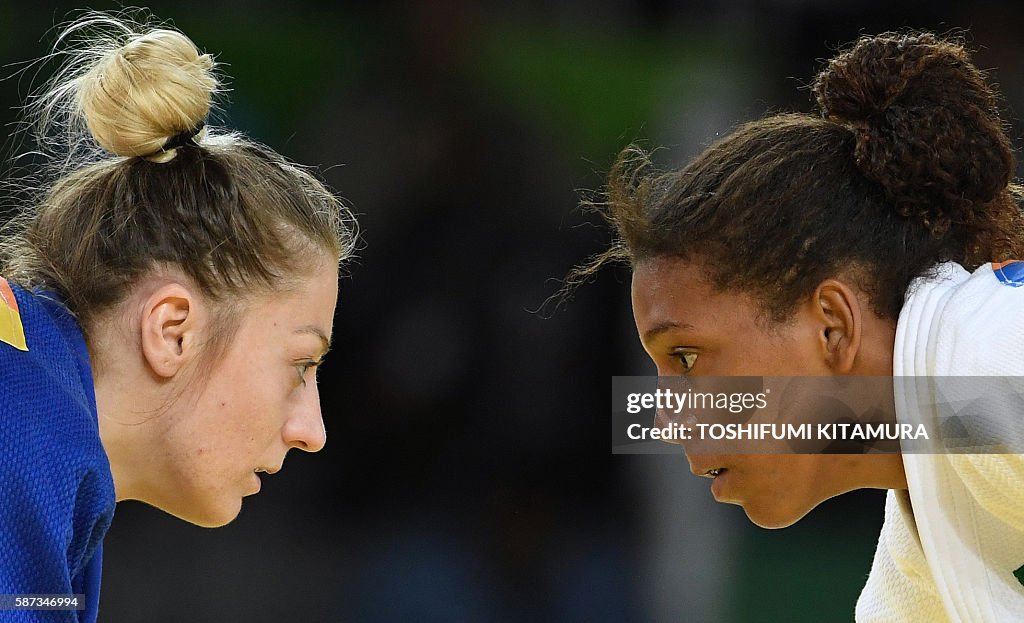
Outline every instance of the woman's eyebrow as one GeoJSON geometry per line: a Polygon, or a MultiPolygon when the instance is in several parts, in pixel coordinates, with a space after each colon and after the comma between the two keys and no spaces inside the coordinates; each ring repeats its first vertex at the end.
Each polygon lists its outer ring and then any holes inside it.
{"type": "Polygon", "coordinates": [[[657,324],[652,327],[645,332],[642,337],[642,341],[646,343],[661,335],[661,334],[673,329],[686,330],[692,330],[696,327],[688,323],[679,323],[672,321],[665,321],[657,324]]]}
{"type": "Polygon", "coordinates": [[[322,342],[322,350],[321,357],[330,350],[331,342],[329,337],[319,328],[312,325],[307,325],[298,328],[293,332],[297,334],[311,334],[317,336],[322,342]]]}

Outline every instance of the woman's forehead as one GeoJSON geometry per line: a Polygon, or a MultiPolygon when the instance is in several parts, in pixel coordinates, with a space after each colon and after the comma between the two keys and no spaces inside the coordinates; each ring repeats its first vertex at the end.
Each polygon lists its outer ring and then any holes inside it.
{"type": "Polygon", "coordinates": [[[639,263],[634,267],[632,283],[632,293],[635,307],[639,302],[642,307],[660,309],[666,307],[674,308],[683,307],[701,307],[715,302],[716,294],[707,282],[699,265],[692,262],[676,258],[653,258],[639,263]]]}
{"type": "Polygon", "coordinates": [[[642,338],[647,333],[659,333],[667,329],[709,330],[715,327],[725,329],[753,322],[756,315],[756,307],[750,296],[737,292],[725,292],[715,289],[707,280],[702,266],[694,262],[677,258],[653,258],[639,263],[634,267],[632,285],[632,298],[635,319],[642,338]]]}

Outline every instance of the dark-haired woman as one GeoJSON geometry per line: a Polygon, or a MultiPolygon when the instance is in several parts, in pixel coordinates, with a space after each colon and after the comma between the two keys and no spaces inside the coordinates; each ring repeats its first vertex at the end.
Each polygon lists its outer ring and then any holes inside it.
{"type": "MultiPolygon", "coordinates": [[[[998,114],[993,91],[959,43],[924,34],[867,36],[832,60],[818,76],[814,88],[821,115],[776,115],[743,125],[679,171],[653,172],[645,155],[634,148],[623,153],[611,175],[606,206],[618,240],[583,273],[611,260],[627,260],[633,267],[632,297],[637,330],[660,375],[767,376],[863,375],[872,376],[1024,376],[1024,287],[1024,263],[1024,231],[1017,190],[1011,183],[1015,160],[998,114]]],[[[1013,573],[1024,564],[1024,456],[1013,454],[902,454],[688,455],[693,474],[713,478],[717,500],[741,505],[752,521],[767,528],[791,525],[824,500],[857,488],[888,488],[884,525],[869,580],[857,604],[857,621],[1024,621],[1024,589],[1013,573]]],[[[894,396],[896,417],[906,417],[911,407],[894,396]]]]}
{"type": "MultiPolygon", "coordinates": [[[[53,154],[61,170],[3,240],[0,286],[0,490],[0,594],[60,594],[62,607],[70,595],[84,594],[72,608],[47,614],[46,620],[94,621],[97,615],[102,543],[117,500],[139,499],[198,526],[222,526],[236,517],[244,497],[260,491],[260,474],[277,472],[290,448],[316,452],[324,446],[325,435],[314,371],[328,350],[337,295],[338,263],[351,253],[353,238],[346,209],[315,178],[267,148],[205,124],[217,83],[212,60],[179,31],[139,28],[99,15],[74,24],[61,38],[82,45],[64,54],[72,59],[39,102],[44,148],[57,136],[64,151],[53,154]]],[[[42,620],[29,602],[23,611],[6,614],[4,620],[42,620]]]]}

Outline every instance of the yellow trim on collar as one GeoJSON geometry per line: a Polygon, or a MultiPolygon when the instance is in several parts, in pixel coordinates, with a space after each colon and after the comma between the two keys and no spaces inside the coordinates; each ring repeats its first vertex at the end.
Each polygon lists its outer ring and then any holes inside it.
{"type": "Polygon", "coordinates": [[[25,334],[16,299],[7,281],[0,276],[0,341],[23,351],[28,351],[25,334]]]}

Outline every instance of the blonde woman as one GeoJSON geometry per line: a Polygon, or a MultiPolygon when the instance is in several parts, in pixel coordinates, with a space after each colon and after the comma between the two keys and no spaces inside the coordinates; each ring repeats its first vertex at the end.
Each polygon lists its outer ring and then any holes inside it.
{"type": "Polygon", "coordinates": [[[146,29],[101,15],[74,23],[60,38],[69,62],[36,105],[44,145],[59,139],[58,170],[2,239],[3,261],[0,270],[0,482],[0,594],[84,595],[63,620],[94,621],[97,615],[102,545],[117,500],[138,499],[201,526],[223,526],[238,514],[243,498],[260,491],[260,474],[279,471],[290,448],[316,453],[326,442],[314,372],[329,348],[337,293],[338,265],[353,252],[354,224],[343,205],[311,174],[241,134],[211,127],[208,117],[218,84],[213,61],[180,32],[167,28],[146,29]]]}

